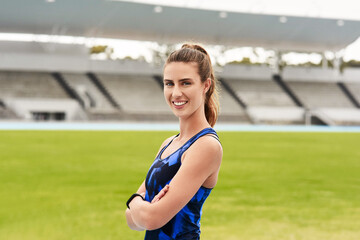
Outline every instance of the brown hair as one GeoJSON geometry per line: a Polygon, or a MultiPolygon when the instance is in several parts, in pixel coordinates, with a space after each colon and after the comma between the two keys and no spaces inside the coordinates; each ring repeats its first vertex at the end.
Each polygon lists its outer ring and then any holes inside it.
{"type": "Polygon", "coordinates": [[[170,54],[164,66],[172,62],[183,62],[188,63],[192,62],[197,63],[198,69],[198,73],[202,82],[204,82],[209,78],[211,79],[211,83],[210,87],[206,93],[205,102],[205,115],[207,120],[209,124],[213,127],[217,121],[219,108],[218,93],[217,79],[215,77],[211,62],[210,57],[206,50],[202,46],[195,44],[183,44],[181,49],[175,51],[170,54]]]}

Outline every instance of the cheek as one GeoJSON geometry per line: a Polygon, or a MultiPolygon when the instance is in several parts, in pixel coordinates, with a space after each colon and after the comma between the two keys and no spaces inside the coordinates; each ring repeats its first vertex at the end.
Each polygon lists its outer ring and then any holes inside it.
{"type": "Polygon", "coordinates": [[[166,88],[164,88],[163,93],[164,97],[167,102],[169,101],[169,98],[171,94],[166,88]]]}
{"type": "Polygon", "coordinates": [[[194,101],[195,101],[200,104],[200,103],[204,102],[204,95],[202,91],[203,90],[197,89],[195,90],[194,88],[194,91],[192,91],[191,95],[194,101]]]}

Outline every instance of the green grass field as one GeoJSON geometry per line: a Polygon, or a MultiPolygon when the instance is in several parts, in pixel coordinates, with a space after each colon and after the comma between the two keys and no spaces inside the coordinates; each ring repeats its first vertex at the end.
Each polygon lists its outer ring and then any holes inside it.
{"type": "MultiPolygon", "coordinates": [[[[220,132],[224,153],[219,182],[205,204],[202,221],[202,239],[209,240],[230,239],[259,240],[360,240],[360,134],[352,133],[282,133],[220,132]]],[[[0,240],[57,239],[101,240],[110,239],[143,239],[144,233],[129,230],[124,219],[125,201],[138,187],[143,180],[162,141],[174,132],[93,132],[71,131],[0,131],[0,240]]]]}

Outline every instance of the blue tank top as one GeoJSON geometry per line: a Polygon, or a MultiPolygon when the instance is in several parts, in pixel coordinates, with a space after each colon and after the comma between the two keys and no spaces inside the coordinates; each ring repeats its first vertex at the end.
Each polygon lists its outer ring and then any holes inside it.
{"type": "MultiPolygon", "coordinates": [[[[167,224],[158,229],[150,231],[146,231],[145,240],[150,240],[191,239],[200,239],[200,220],[202,212],[202,206],[212,189],[206,188],[201,186],[193,197],[184,208],[179,211],[167,224]]],[[[181,147],[166,158],[161,159],[162,154],[167,147],[172,143],[173,139],[161,150],[151,166],[145,179],[146,192],[145,199],[150,202],[167,184],[169,184],[181,166],[181,158],[183,153],[199,138],[207,134],[212,134],[217,140],[218,137],[215,131],[211,128],[205,128],[190,139],[181,147]]]]}

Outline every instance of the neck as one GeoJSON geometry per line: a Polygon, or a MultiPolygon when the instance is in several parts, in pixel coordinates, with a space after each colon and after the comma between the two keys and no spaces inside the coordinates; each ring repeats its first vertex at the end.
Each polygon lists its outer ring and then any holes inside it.
{"type": "Polygon", "coordinates": [[[211,127],[207,121],[206,119],[204,110],[202,109],[201,111],[197,111],[195,112],[190,116],[186,118],[179,118],[180,124],[180,131],[179,140],[184,139],[186,139],[190,138],[200,131],[205,128],[211,127]]]}

